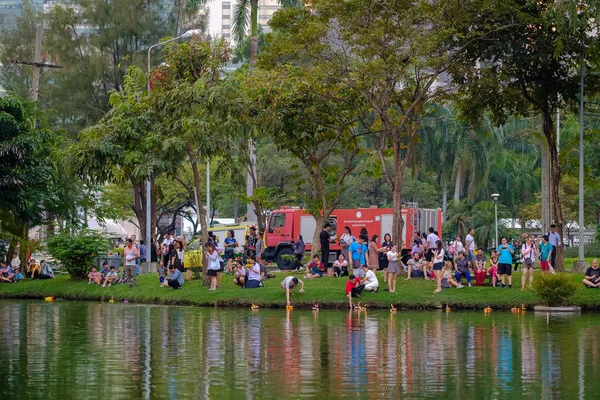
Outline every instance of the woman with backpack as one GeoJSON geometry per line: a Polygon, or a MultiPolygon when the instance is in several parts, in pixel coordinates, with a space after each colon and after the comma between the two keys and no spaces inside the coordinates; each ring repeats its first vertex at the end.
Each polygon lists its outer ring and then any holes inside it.
{"type": "Polygon", "coordinates": [[[523,260],[522,271],[522,286],[521,290],[524,291],[528,273],[529,271],[529,284],[532,285],[533,284],[536,248],[533,235],[528,235],[526,242],[521,247],[521,255],[523,260]]]}

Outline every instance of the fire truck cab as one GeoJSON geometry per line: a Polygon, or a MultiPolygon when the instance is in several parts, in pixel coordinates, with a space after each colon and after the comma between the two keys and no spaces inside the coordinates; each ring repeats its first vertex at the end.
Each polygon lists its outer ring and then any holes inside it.
{"type": "MultiPolygon", "coordinates": [[[[282,207],[281,209],[275,210],[270,214],[265,235],[265,249],[262,256],[265,261],[277,263],[278,267],[283,270],[295,269],[296,263],[294,256],[294,243],[301,234],[306,246],[306,251],[311,251],[314,233],[318,228],[319,232],[323,227],[317,227],[315,218],[304,210],[296,207],[282,207]]],[[[334,210],[327,221],[331,225],[330,236],[336,238],[342,235],[345,226],[351,227],[353,237],[357,237],[361,228],[366,228],[370,238],[375,234],[379,235],[378,245],[382,242],[384,235],[392,232],[393,210],[389,208],[373,208],[341,209],[334,210]]],[[[413,236],[415,231],[423,231],[431,227],[439,231],[441,236],[442,220],[442,213],[440,209],[418,209],[414,203],[402,209],[402,216],[405,222],[402,235],[403,246],[402,250],[404,254],[411,249],[413,236]]],[[[330,244],[329,263],[333,263],[339,256],[341,249],[338,242],[330,244]]]]}

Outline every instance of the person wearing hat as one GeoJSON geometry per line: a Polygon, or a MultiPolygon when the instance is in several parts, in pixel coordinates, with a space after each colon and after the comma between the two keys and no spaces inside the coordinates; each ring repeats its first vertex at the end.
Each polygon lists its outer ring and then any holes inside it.
{"type": "Polygon", "coordinates": [[[116,281],[118,277],[114,266],[111,266],[109,271],[106,275],[104,279],[103,287],[107,287],[107,283],[109,287],[113,285],[111,284],[116,281]]]}

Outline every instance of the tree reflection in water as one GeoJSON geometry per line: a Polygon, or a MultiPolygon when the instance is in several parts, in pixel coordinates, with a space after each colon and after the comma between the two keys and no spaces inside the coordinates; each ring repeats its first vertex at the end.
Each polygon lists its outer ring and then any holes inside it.
{"type": "Polygon", "coordinates": [[[486,315],[480,312],[434,312],[336,311],[248,310],[65,302],[1,301],[0,306],[0,358],[3,372],[0,382],[0,398],[120,398],[216,398],[220,399],[305,397],[326,398],[352,396],[362,398],[458,397],[463,398],[600,398],[599,343],[600,319],[591,314],[560,318],[503,312],[486,315]]]}

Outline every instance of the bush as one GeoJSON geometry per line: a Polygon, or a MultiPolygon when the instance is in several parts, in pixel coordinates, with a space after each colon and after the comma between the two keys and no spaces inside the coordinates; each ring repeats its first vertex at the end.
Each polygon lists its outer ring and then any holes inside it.
{"type": "MultiPolygon", "coordinates": [[[[585,245],[584,252],[586,257],[600,258],[600,240],[592,243],[585,245]]],[[[579,246],[573,246],[565,249],[564,254],[565,258],[578,258],[579,246]]]]}
{"type": "Polygon", "coordinates": [[[578,288],[577,283],[573,281],[571,274],[567,273],[558,273],[554,275],[543,275],[534,281],[533,286],[533,290],[540,299],[543,305],[550,306],[566,306],[572,304],[572,299],[578,288]]]}
{"type": "Polygon", "coordinates": [[[110,249],[109,240],[94,231],[85,230],[73,235],[67,234],[58,234],[47,239],[47,248],[53,258],[55,258],[70,275],[72,279],[84,278],[91,269],[95,266],[97,267],[97,257],[101,254],[105,253],[110,249]]]}

